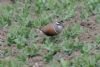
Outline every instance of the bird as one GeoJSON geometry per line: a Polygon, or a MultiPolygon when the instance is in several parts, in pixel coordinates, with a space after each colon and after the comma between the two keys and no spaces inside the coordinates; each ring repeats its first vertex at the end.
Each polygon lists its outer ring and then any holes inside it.
{"type": "Polygon", "coordinates": [[[62,29],[63,31],[64,26],[62,22],[64,21],[59,21],[61,22],[50,23],[44,26],[40,29],[45,35],[50,36],[55,36],[59,34],[60,32],[61,34],[62,29]]]}

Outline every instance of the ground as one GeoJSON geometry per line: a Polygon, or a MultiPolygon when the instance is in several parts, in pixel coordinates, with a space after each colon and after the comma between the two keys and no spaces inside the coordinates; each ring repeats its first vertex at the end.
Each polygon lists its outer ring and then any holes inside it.
{"type": "Polygon", "coordinates": [[[100,1],[98,0],[92,1],[94,0],[86,0],[82,1],[76,0],[77,1],[69,0],[62,0],[64,1],[58,0],[54,0],[56,1],[51,0],[45,1],[47,0],[25,0],[17,1],[11,0],[13,1],[7,0],[0,0],[0,6],[1,4],[0,11],[0,67],[24,67],[22,66],[29,67],[100,67],[100,22],[100,10],[99,5],[100,7],[100,1]],[[63,31],[58,35],[54,37],[50,37],[46,36],[43,34],[39,33],[38,29],[49,23],[52,23],[56,21],[61,21],[59,20],[64,20],[64,23],[63,23],[65,26],[63,31]]]}

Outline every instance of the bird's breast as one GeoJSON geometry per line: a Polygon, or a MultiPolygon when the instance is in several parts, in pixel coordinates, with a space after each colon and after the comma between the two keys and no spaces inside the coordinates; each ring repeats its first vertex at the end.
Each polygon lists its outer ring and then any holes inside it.
{"type": "Polygon", "coordinates": [[[57,33],[55,29],[53,24],[50,24],[45,26],[41,29],[43,32],[43,33],[49,36],[53,36],[58,34],[57,33]]]}

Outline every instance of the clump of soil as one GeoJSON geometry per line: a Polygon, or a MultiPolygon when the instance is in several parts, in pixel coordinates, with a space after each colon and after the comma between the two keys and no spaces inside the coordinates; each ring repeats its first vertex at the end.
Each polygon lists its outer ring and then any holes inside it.
{"type": "Polygon", "coordinates": [[[94,16],[90,16],[87,20],[83,20],[80,24],[85,30],[85,32],[81,34],[80,35],[79,37],[80,41],[88,43],[95,43],[95,39],[98,34],[99,36],[100,30],[100,23],[99,25],[96,21],[96,15],[92,15],[94,16]]]}
{"type": "Polygon", "coordinates": [[[0,46],[3,46],[7,44],[6,41],[7,43],[7,29],[0,29],[0,46]]]}

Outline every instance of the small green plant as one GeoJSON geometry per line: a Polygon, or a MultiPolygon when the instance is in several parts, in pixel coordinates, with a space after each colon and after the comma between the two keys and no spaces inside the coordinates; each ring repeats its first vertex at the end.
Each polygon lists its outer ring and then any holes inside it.
{"type": "Polygon", "coordinates": [[[70,61],[66,60],[65,60],[61,58],[60,62],[61,66],[62,67],[69,67],[70,65],[70,61]]]}
{"type": "Polygon", "coordinates": [[[23,51],[26,55],[27,57],[30,56],[28,57],[33,57],[37,55],[38,55],[38,54],[40,50],[40,48],[34,44],[35,45],[27,46],[23,49],[23,51]]]}
{"type": "Polygon", "coordinates": [[[54,55],[58,52],[60,51],[60,45],[59,47],[56,43],[55,47],[54,44],[49,44],[43,47],[48,50],[48,52],[45,56],[44,54],[44,60],[48,62],[52,60],[54,55]]]}
{"type": "Polygon", "coordinates": [[[97,35],[96,38],[96,43],[99,44],[100,44],[100,35],[97,35]]]}
{"type": "Polygon", "coordinates": [[[8,34],[8,45],[15,44],[17,44],[17,47],[20,48],[25,47],[23,46],[28,45],[26,43],[27,39],[25,39],[29,37],[28,36],[30,29],[26,27],[22,26],[21,28],[20,26],[18,27],[14,26],[16,27],[11,28],[11,30],[8,34]]]}
{"type": "Polygon", "coordinates": [[[1,13],[0,18],[0,28],[6,25],[7,26],[11,25],[12,16],[13,14],[13,10],[12,5],[8,5],[10,6],[6,6],[1,9],[0,10],[1,13]]]}
{"type": "Polygon", "coordinates": [[[74,24],[69,27],[65,30],[63,34],[65,38],[66,36],[67,40],[69,38],[70,39],[71,38],[75,38],[81,33],[85,31],[83,30],[85,29],[81,28],[80,24],[76,23],[77,24],[74,24]]]}
{"type": "Polygon", "coordinates": [[[72,66],[81,67],[79,66],[84,67],[84,66],[87,67],[96,67],[96,62],[95,57],[94,57],[87,55],[82,55],[84,56],[77,57],[73,60],[72,61],[72,66]],[[92,58],[92,59],[91,60],[91,58],[92,58]]]}

